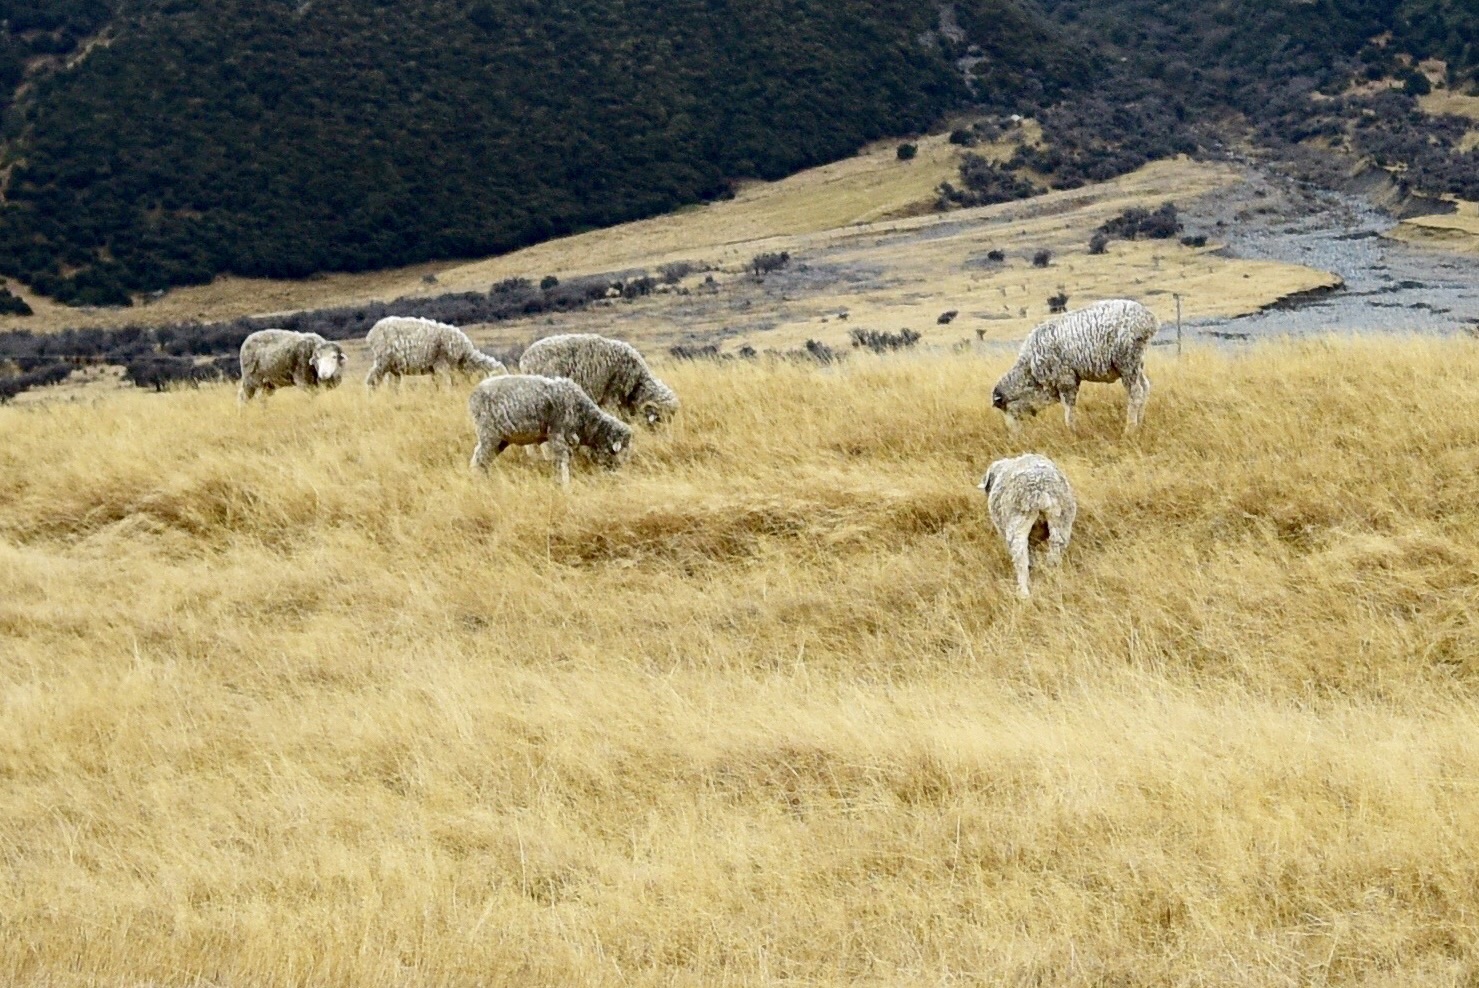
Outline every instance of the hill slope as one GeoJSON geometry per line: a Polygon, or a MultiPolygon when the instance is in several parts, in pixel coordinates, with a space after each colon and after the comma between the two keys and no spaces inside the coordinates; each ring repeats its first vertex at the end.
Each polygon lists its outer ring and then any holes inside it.
{"type": "MultiPolygon", "coordinates": [[[[10,154],[17,160],[0,217],[0,273],[25,279],[45,293],[73,302],[123,303],[131,291],[202,281],[221,271],[252,276],[300,276],[326,269],[355,270],[500,251],[582,228],[611,224],[724,194],[732,177],[774,177],[852,152],[868,139],[922,128],[967,93],[952,60],[979,38],[987,60],[977,67],[978,87],[1000,98],[1082,76],[1086,61],[1009,0],[972,0],[942,17],[938,4],[921,0],[785,0],[744,4],[713,0],[572,0],[556,6],[511,0],[418,0],[412,3],[148,0],[116,7],[100,24],[96,3],[76,19],[99,43],[79,42],[70,67],[36,74],[9,117],[10,154]]],[[[65,46],[75,29],[15,31],[7,42],[65,46]]]]}
{"type": "Polygon", "coordinates": [[[633,461],[617,474],[578,472],[571,496],[559,493],[548,465],[511,452],[484,478],[467,471],[472,436],[462,396],[412,383],[399,393],[287,393],[238,415],[229,388],[0,413],[0,983],[69,986],[804,985],[1472,985],[1479,955],[1479,801],[1478,475],[1473,468],[1479,351],[1465,341],[1343,341],[1150,359],[1155,389],[1144,434],[1121,441],[1122,389],[1086,386],[1077,437],[1046,413],[1028,434],[1077,484],[1081,512],[1065,564],[1020,605],[975,482],[992,457],[1020,451],[985,404],[1010,355],[851,360],[826,372],[782,363],[659,366],[686,406],[674,429],[638,437],[633,461]]]}

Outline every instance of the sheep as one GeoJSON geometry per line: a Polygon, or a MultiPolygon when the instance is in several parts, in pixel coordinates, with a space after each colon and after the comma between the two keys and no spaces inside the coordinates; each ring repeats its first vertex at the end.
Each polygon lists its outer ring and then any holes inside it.
{"type": "Polygon", "coordinates": [[[478,350],[462,330],[451,325],[417,317],[392,316],[379,319],[365,337],[373,362],[365,381],[367,388],[374,388],[386,374],[394,375],[398,385],[403,375],[436,374],[438,382],[444,374],[449,380],[454,372],[486,375],[506,372],[502,362],[478,350]]]}
{"type": "Polygon", "coordinates": [[[567,377],[576,382],[600,406],[617,409],[628,417],[641,416],[651,428],[670,417],[680,406],[675,393],[652,374],[641,354],[630,344],[593,334],[562,334],[541,339],[524,350],[519,366],[522,373],[567,377]]]}
{"type": "Polygon", "coordinates": [[[259,391],[269,393],[279,387],[337,387],[341,380],[346,356],[340,346],[315,333],[305,333],[279,329],[266,329],[250,333],[240,347],[241,377],[237,400],[242,406],[259,391]]]}
{"type": "Polygon", "coordinates": [[[556,475],[562,488],[570,487],[569,462],[572,447],[585,446],[594,460],[609,469],[617,466],[630,446],[632,431],[628,425],[601,410],[579,385],[567,378],[535,375],[491,376],[476,386],[467,403],[478,437],[470,463],[473,470],[482,470],[509,445],[531,446],[547,442],[554,455],[556,475]]]}
{"type": "Polygon", "coordinates": [[[1068,480],[1051,460],[1038,454],[1030,453],[1013,458],[999,459],[991,464],[978,486],[987,496],[989,513],[994,526],[1006,542],[1013,563],[1020,597],[1029,597],[1029,539],[1040,522],[1046,522],[1048,547],[1044,563],[1052,567],[1059,564],[1070,540],[1076,512],[1076,502],[1068,480]]]}
{"type": "Polygon", "coordinates": [[[1017,433],[1021,416],[1031,416],[1055,401],[1063,401],[1067,426],[1073,429],[1073,414],[1080,383],[1122,381],[1128,393],[1126,435],[1139,428],[1151,384],[1143,366],[1145,348],[1160,326],[1155,316],[1141,304],[1128,300],[1109,300],[1052,319],[1036,327],[1024,341],[1014,366],[994,385],[992,405],[1004,413],[1009,432],[1017,433]]]}

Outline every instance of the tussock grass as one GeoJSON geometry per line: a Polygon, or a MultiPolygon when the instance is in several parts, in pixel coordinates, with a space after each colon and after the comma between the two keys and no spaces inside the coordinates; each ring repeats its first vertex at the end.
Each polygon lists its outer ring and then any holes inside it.
{"type": "Polygon", "coordinates": [[[507,453],[488,477],[472,476],[464,391],[282,393],[239,414],[227,388],[0,411],[0,980],[8,984],[292,985],[615,984],[1470,984],[1479,974],[1479,635],[1474,626],[1479,555],[1479,349],[1465,342],[1368,339],[1152,356],[1153,393],[1144,433],[1121,440],[1122,390],[1086,388],[1076,437],[1049,411],[1014,444],[986,405],[1003,357],[855,357],[840,368],[686,364],[663,368],[686,410],[670,432],[642,436],[627,470],[578,472],[572,496],[560,495],[547,464],[507,453]],[[1080,518],[1063,571],[1041,574],[1022,604],[974,483],[991,459],[1025,447],[1053,455],[1078,487],[1080,518]]]}

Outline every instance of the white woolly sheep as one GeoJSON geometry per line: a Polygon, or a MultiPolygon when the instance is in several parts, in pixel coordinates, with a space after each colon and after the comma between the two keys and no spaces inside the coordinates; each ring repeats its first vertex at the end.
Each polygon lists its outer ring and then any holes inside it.
{"type": "Polygon", "coordinates": [[[593,334],[563,334],[540,339],[525,350],[520,361],[520,372],[527,374],[567,377],[576,382],[600,406],[617,409],[626,416],[644,418],[651,427],[675,413],[680,404],[674,392],[652,374],[640,352],[627,343],[593,334]]]}
{"type": "Polygon", "coordinates": [[[1017,432],[1020,418],[1031,416],[1055,401],[1063,401],[1067,426],[1073,428],[1073,414],[1080,382],[1123,382],[1128,394],[1126,434],[1139,427],[1151,385],[1143,365],[1145,348],[1160,326],[1155,316],[1141,304],[1128,300],[1109,300],[1063,315],[1037,326],[1024,341],[1014,366],[994,385],[992,405],[1004,413],[1009,431],[1017,432]]]}
{"type": "Polygon", "coordinates": [[[336,387],[342,379],[342,369],[346,358],[340,346],[315,333],[303,333],[280,329],[264,329],[246,336],[240,349],[241,378],[238,395],[239,403],[244,404],[259,391],[269,393],[279,387],[336,387]]]}
{"type": "Polygon", "coordinates": [[[1006,542],[1013,563],[1020,596],[1029,597],[1029,540],[1038,522],[1046,522],[1048,549],[1044,562],[1048,566],[1058,566],[1070,540],[1076,512],[1076,502],[1068,480],[1051,460],[1038,454],[1029,453],[1013,458],[1003,458],[992,463],[978,486],[987,496],[989,513],[994,526],[1006,542]]]}
{"type": "Polygon", "coordinates": [[[572,380],[534,375],[492,376],[476,386],[467,403],[479,438],[470,462],[473,469],[486,469],[487,465],[510,445],[530,446],[547,442],[553,453],[557,477],[562,487],[570,486],[569,462],[572,449],[584,445],[596,462],[608,468],[616,467],[631,443],[631,427],[605,412],[572,380]]]}
{"type": "Polygon", "coordinates": [[[486,375],[505,372],[504,365],[495,358],[479,351],[463,331],[455,326],[423,318],[391,316],[378,320],[365,337],[373,362],[366,379],[367,387],[374,388],[385,375],[394,375],[398,385],[402,376],[436,374],[438,381],[455,373],[486,375]]]}

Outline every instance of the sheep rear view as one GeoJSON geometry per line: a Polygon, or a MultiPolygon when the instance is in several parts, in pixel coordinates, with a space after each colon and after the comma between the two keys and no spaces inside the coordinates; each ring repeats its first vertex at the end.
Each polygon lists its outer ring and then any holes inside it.
{"type": "Polygon", "coordinates": [[[1028,453],[1015,458],[1000,459],[992,463],[978,486],[987,495],[989,515],[995,528],[1005,541],[1012,560],[1020,597],[1029,597],[1030,539],[1036,525],[1045,522],[1048,532],[1048,549],[1044,562],[1047,566],[1058,566],[1070,540],[1077,508],[1071,485],[1055,464],[1044,456],[1028,453]]]}
{"type": "Polygon", "coordinates": [[[497,359],[481,352],[459,327],[422,318],[391,316],[377,321],[365,338],[372,358],[372,366],[366,378],[367,387],[374,388],[385,375],[393,375],[398,385],[402,376],[434,374],[439,385],[444,376],[449,382],[453,373],[485,375],[505,372],[504,365],[497,359]]]}
{"type": "Polygon", "coordinates": [[[315,333],[304,333],[280,329],[266,329],[250,333],[242,343],[239,356],[241,371],[238,400],[243,405],[259,392],[270,393],[278,387],[336,387],[342,378],[342,370],[346,358],[340,346],[315,333]]]}
{"type": "Polygon", "coordinates": [[[1066,423],[1072,430],[1078,389],[1082,382],[1110,383],[1121,380],[1128,393],[1126,434],[1138,429],[1151,386],[1144,368],[1144,351],[1159,328],[1159,321],[1145,306],[1130,300],[1109,300],[1062,315],[1037,326],[1024,341],[1013,367],[995,384],[992,396],[993,407],[1003,412],[1009,431],[1016,432],[1021,418],[1031,416],[1055,401],[1063,402],[1066,423]]]}
{"type": "Polygon", "coordinates": [[[557,479],[562,487],[570,487],[569,461],[573,448],[586,447],[596,462],[610,469],[616,467],[630,447],[631,429],[626,424],[602,411],[579,386],[569,379],[530,375],[490,377],[477,385],[467,402],[477,435],[477,443],[471,459],[471,468],[482,471],[510,445],[530,446],[547,442],[553,454],[557,479]]]}
{"type": "Polygon", "coordinates": [[[628,343],[592,334],[562,334],[535,341],[522,355],[519,366],[522,373],[568,378],[578,384],[599,406],[616,409],[630,418],[643,418],[650,428],[671,417],[679,407],[678,398],[670,388],[653,375],[640,352],[628,343]]]}

